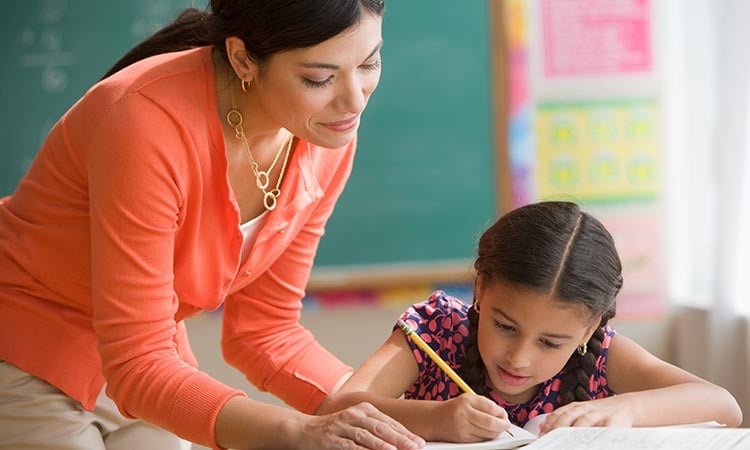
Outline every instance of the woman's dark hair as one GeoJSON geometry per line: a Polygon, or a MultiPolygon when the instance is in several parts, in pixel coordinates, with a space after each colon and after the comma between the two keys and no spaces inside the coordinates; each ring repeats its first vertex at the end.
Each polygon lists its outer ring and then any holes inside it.
{"type": "Polygon", "coordinates": [[[150,56],[208,45],[214,46],[226,58],[224,42],[227,37],[236,36],[243,40],[249,56],[260,65],[271,55],[280,51],[313,46],[333,37],[360,22],[363,12],[379,15],[383,14],[385,6],[383,0],[210,0],[207,10],[203,11],[193,8],[187,8],[173,21],[134,47],[110,68],[103,78],[110,76],[123,68],[150,56]]]}
{"type": "MultiPolygon", "coordinates": [[[[596,359],[600,354],[604,335],[602,328],[616,314],[616,297],[623,284],[621,262],[610,234],[598,220],[581,210],[575,203],[550,201],[531,204],[514,210],[503,216],[483,233],[479,241],[477,257],[473,267],[485,286],[490,283],[500,282],[532,289],[542,294],[549,294],[561,301],[583,306],[589,313],[591,319],[601,316],[600,325],[587,344],[588,349],[584,357],[574,351],[564,368],[559,399],[561,405],[576,401],[588,400],[589,377],[593,374],[596,359]]],[[[487,395],[484,380],[485,369],[480,356],[476,338],[479,315],[474,308],[469,308],[470,331],[466,349],[466,358],[460,372],[466,381],[479,393],[487,395]]]]}

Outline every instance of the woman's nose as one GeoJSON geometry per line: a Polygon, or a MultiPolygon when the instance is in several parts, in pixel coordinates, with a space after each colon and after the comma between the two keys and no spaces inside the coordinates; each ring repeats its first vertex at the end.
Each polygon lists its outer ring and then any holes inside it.
{"type": "Polygon", "coordinates": [[[358,114],[362,112],[366,106],[367,98],[369,94],[366,88],[358,80],[352,80],[344,85],[344,87],[338,96],[339,109],[354,114],[358,114]]]}

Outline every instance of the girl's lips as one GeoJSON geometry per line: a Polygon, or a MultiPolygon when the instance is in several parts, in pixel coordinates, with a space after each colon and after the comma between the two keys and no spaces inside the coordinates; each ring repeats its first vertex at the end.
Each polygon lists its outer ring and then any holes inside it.
{"type": "Polygon", "coordinates": [[[512,386],[517,386],[521,385],[527,381],[531,377],[525,376],[516,376],[509,372],[498,366],[497,368],[497,372],[502,382],[512,386]]]}
{"type": "Polygon", "coordinates": [[[322,125],[332,130],[340,132],[347,131],[351,129],[357,125],[359,119],[358,115],[349,119],[342,121],[323,123],[322,125]]]}

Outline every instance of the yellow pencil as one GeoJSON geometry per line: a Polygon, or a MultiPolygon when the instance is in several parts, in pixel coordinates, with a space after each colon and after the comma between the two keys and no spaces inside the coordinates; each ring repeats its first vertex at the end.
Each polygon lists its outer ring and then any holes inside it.
{"type": "Polygon", "coordinates": [[[420,336],[411,329],[403,320],[399,320],[399,324],[404,332],[419,348],[423,350],[432,361],[436,363],[463,392],[477,395],[468,384],[460,378],[458,374],[426,343],[422,340],[420,336]]]}
{"type": "MultiPolygon", "coordinates": [[[[421,349],[426,353],[428,357],[440,367],[449,377],[449,378],[461,388],[463,392],[477,395],[475,391],[464,381],[460,377],[430,346],[401,319],[398,323],[405,334],[407,336],[421,349]]],[[[513,436],[511,432],[507,430],[507,433],[513,436]]]]}

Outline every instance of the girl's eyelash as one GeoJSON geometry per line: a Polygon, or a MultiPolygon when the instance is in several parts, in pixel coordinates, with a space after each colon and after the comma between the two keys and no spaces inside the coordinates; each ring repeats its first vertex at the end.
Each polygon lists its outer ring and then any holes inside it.
{"type": "MultiPolygon", "coordinates": [[[[515,327],[502,323],[495,321],[495,326],[499,329],[504,332],[511,332],[515,331],[515,327]]],[[[540,339],[540,342],[547,347],[553,349],[557,349],[561,348],[561,345],[544,339],[540,339]]]]}
{"type": "Polygon", "coordinates": [[[505,324],[495,321],[495,326],[501,330],[504,331],[513,331],[514,329],[514,327],[510,325],[505,324]]]}

